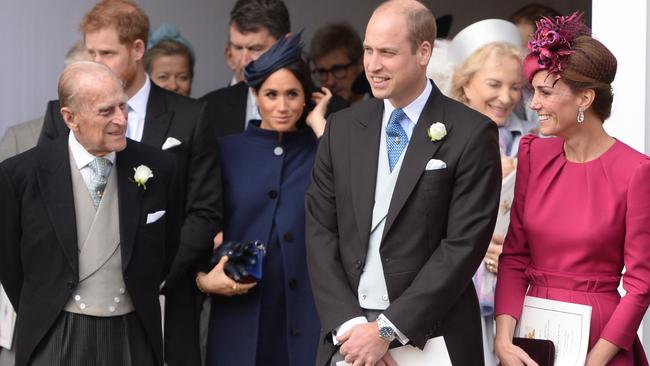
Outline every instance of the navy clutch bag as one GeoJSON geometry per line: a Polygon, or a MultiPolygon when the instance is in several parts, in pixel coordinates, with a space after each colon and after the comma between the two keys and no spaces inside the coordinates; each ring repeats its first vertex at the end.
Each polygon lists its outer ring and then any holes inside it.
{"type": "Polygon", "coordinates": [[[215,249],[212,257],[210,261],[210,268],[213,268],[220,260],[224,256],[228,256],[229,260],[224,267],[224,271],[228,277],[239,283],[248,283],[260,281],[262,277],[263,259],[266,252],[266,245],[258,241],[249,241],[245,242],[231,241],[223,243],[215,249]]]}

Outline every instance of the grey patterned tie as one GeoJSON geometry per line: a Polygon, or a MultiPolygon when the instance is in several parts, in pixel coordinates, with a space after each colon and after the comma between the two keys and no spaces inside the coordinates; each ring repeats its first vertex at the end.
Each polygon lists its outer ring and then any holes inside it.
{"type": "Polygon", "coordinates": [[[93,170],[93,175],[89,182],[87,182],[87,187],[95,207],[96,208],[98,207],[101,201],[107,181],[109,170],[111,164],[110,160],[103,158],[96,158],[87,165],[93,170]]]}

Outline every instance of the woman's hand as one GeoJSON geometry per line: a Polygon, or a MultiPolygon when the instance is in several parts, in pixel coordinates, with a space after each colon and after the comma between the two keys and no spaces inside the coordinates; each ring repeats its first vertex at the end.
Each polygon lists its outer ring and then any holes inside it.
{"type": "Polygon", "coordinates": [[[498,270],[498,266],[499,256],[503,251],[503,247],[504,237],[500,235],[494,234],[493,235],[484,259],[485,264],[489,272],[497,274],[498,270]]]}
{"type": "Polygon", "coordinates": [[[506,314],[496,315],[495,322],[496,320],[495,351],[497,357],[500,361],[502,366],[539,366],[536,362],[532,360],[524,350],[516,346],[512,343],[512,339],[517,321],[514,317],[506,314]]]}
{"type": "Polygon", "coordinates": [[[330,90],[324,87],[321,87],[322,92],[316,92],[312,93],[311,99],[315,105],[314,109],[307,115],[306,120],[306,124],[311,127],[317,137],[320,137],[324,133],[326,122],[325,116],[328,104],[332,97],[332,94],[330,90]]]}
{"type": "Polygon", "coordinates": [[[222,244],[223,240],[223,232],[219,231],[215,236],[213,240],[213,249],[215,249],[219,247],[222,244]]]}
{"type": "Polygon", "coordinates": [[[525,351],[519,347],[514,345],[510,340],[504,341],[495,340],[495,352],[497,357],[500,361],[502,366],[539,366],[535,361],[531,359],[525,351]]]}
{"type": "Polygon", "coordinates": [[[513,172],[516,167],[516,159],[513,158],[508,156],[503,155],[501,156],[502,174],[502,178],[504,178],[507,176],[512,172],[513,172]]]}
{"type": "Polygon", "coordinates": [[[596,343],[592,349],[588,352],[586,360],[585,366],[604,366],[608,364],[611,360],[618,352],[620,348],[612,343],[602,338],[600,338],[596,343]]]}
{"type": "Polygon", "coordinates": [[[250,283],[244,284],[236,282],[226,275],[224,271],[224,267],[228,260],[228,256],[223,256],[215,267],[208,273],[200,272],[197,276],[197,285],[202,292],[212,294],[217,294],[227,296],[240,295],[246,293],[258,283],[250,283]]]}

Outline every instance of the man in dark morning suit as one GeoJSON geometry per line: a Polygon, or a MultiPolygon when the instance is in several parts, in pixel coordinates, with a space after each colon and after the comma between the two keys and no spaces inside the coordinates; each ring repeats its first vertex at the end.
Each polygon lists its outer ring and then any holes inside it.
{"type": "Polygon", "coordinates": [[[228,44],[225,49],[226,62],[233,72],[233,77],[230,86],[215,90],[205,95],[200,99],[207,103],[207,115],[217,138],[223,136],[244,132],[249,120],[260,119],[254,95],[245,82],[243,76],[244,68],[266,51],[281,37],[290,32],[290,19],[288,9],[282,0],[238,0],[231,11],[228,32],[228,44]]]}
{"type": "Polygon", "coordinates": [[[158,296],[159,287],[171,265],[178,242],[175,188],[175,163],[171,155],[125,138],[127,116],[126,95],[119,79],[104,65],[83,60],[65,68],[59,82],[59,93],[65,120],[71,131],[66,138],[46,142],[0,164],[0,237],[0,278],[18,314],[16,334],[16,365],[162,365],[163,353],[158,296]],[[134,174],[135,167],[153,172],[153,177],[134,174]]]}
{"type": "Polygon", "coordinates": [[[471,280],[487,248],[496,219],[501,178],[497,130],[489,119],[444,96],[425,75],[436,32],[434,17],[424,5],[413,0],[383,2],[374,12],[367,26],[364,44],[364,68],[376,99],[361,103],[330,117],[320,145],[312,175],[312,183],[306,196],[307,248],[310,278],[322,326],[317,365],[323,366],[343,359],[355,365],[393,365],[388,345],[411,344],[421,349],[429,342],[440,345],[443,339],[452,365],[483,365],[479,304],[471,280]]]}
{"type": "MultiPolygon", "coordinates": [[[[248,87],[243,78],[243,70],[250,62],[255,60],[266,51],[282,37],[290,32],[290,19],[288,11],[282,0],[238,0],[231,11],[229,29],[229,42],[225,50],[226,60],[234,75],[230,86],[212,91],[200,98],[207,103],[207,114],[216,138],[244,132],[249,121],[260,119],[252,89],[248,87]]],[[[337,96],[331,99],[327,109],[328,113],[340,110],[350,105],[343,99],[337,96]]]]}
{"type": "MultiPolygon", "coordinates": [[[[132,2],[124,0],[101,1],[87,14],[81,24],[86,47],[93,60],[107,65],[124,81],[129,99],[129,124],[126,137],[169,152],[176,158],[178,179],[177,195],[182,225],[178,252],[162,291],[165,296],[165,362],[169,365],[201,365],[198,324],[199,294],[194,281],[197,269],[210,257],[213,244],[212,239],[221,226],[220,201],[220,179],[216,156],[216,144],[206,116],[204,103],[169,92],[155,85],[145,73],[142,60],[149,31],[149,21],[145,12],[132,2]]],[[[43,131],[40,141],[65,136],[66,129],[57,113],[56,102],[50,102],[50,113],[46,113],[43,131]]]]}

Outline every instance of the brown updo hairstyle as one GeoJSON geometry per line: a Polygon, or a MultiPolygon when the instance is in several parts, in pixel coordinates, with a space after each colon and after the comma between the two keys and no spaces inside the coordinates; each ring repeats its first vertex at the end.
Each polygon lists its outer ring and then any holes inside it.
{"type": "Polygon", "coordinates": [[[568,86],[575,93],[588,89],[594,89],[595,95],[591,108],[595,115],[603,121],[610,117],[613,98],[613,94],[611,84],[615,78],[617,67],[617,61],[614,55],[599,41],[589,36],[580,36],[573,39],[571,48],[574,52],[569,57],[568,62],[564,69],[560,74],[561,78],[568,86]]]}

